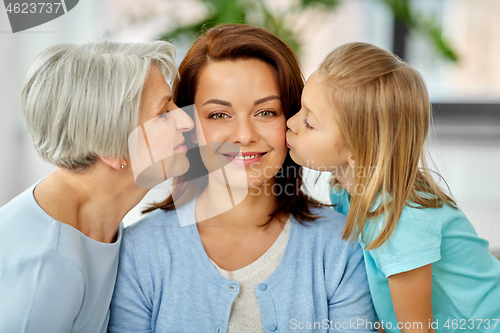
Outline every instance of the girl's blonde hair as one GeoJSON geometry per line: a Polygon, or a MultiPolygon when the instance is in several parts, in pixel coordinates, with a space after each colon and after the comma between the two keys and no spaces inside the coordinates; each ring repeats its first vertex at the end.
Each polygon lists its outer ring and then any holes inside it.
{"type": "Polygon", "coordinates": [[[350,207],[342,239],[356,239],[360,236],[367,245],[366,250],[374,249],[384,243],[394,231],[405,204],[415,208],[439,208],[446,204],[456,208],[455,202],[436,184],[425,162],[424,147],[430,124],[430,104],[425,84],[417,71],[396,56],[378,47],[364,43],[350,43],[339,47],[330,53],[318,68],[320,82],[326,85],[338,123],[346,145],[353,154],[356,167],[372,171],[368,173],[353,172],[355,182],[351,196],[350,207]],[[373,240],[373,235],[365,235],[365,225],[374,217],[377,224],[383,214],[385,221],[378,236],[373,240]]]}

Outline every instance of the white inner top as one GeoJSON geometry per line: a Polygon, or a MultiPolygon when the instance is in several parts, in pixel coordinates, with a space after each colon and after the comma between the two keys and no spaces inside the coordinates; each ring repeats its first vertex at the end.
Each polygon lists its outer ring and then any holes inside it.
{"type": "Polygon", "coordinates": [[[281,233],[273,244],[262,256],[252,263],[240,269],[233,271],[227,271],[219,267],[212,261],[213,264],[222,276],[230,280],[240,282],[240,291],[232,306],[229,322],[228,333],[239,332],[264,332],[261,317],[260,309],[255,291],[255,286],[267,280],[274,272],[278,266],[283,256],[289,238],[291,222],[289,217],[281,233]]]}

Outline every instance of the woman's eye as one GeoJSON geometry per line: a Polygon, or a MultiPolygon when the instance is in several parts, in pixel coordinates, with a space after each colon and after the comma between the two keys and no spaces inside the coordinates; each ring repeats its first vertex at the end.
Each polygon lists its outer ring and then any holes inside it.
{"type": "Polygon", "coordinates": [[[208,116],[210,117],[207,118],[216,119],[224,119],[230,117],[227,114],[223,113],[214,113],[208,116]]]}
{"type": "Polygon", "coordinates": [[[262,117],[271,117],[277,114],[276,113],[276,112],[269,110],[264,110],[258,113],[258,115],[262,117]]]}

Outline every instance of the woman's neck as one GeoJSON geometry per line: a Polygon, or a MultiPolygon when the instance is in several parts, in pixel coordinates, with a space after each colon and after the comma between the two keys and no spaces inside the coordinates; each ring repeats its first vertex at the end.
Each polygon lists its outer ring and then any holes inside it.
{"type": "Polygon", "coordinates": [[[243,230],[258,229],[263,225],[270,221],[270,216],[276,208],[277,202],[276,196],[272,195],[271,188],[274,183],[273,179],[259,187],[241,188],[229,187],[216,181],[211,181],[209,185],[204,189],[197,200],[195,213],[197,222],[202,222],[202,226],[220,226],[224,227],[228,230],[239,231],[243,230]]]}
{"type": "Polygon", "coordinates": [[[246,195],[242,201],[233,207],[225,186],[215,185],[219,182],[211,182],[209,186],[201,193],[196,203],[195,211],[198,229],[202,243],[209,258],[215,262],[220,268],[230,271],[236,270],[246,266],[258,259],[269,249],[276,240],[283,229],[288,217],[284,213],[270,220],[270,216],[276,208],[277,200],[270,190],[274,182],[270,184],[264,184],[258,188],[243,189],[230,188],[232,196],[237,198],[246,195]],[[212,214],[220,214],[204,219],[208,211],[212,214]]]}
{"type": "Polygon", "coordinates": [[[115,170],[100,162],[96,162],[90,169],[82,173],[73,172],[58,168],[35,187],[34,195],[37,202],[44,211],[59,222],[67,224],[75,228],[90,238],[101,242],[110,243],[114,241],[118,227],[123,218],[146,194],[147,190],[140,188],[133,182],[133,177],[127,171],[121,172],[115,170]]]}

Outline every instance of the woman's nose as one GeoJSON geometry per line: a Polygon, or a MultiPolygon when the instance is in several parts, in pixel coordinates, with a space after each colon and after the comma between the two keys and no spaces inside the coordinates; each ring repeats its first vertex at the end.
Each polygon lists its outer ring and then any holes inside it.
{"type": "Polygon", "coordinates": [[[194,128],[194,123],[192,119],[186,113],[183,109],[180,108],[176,110],[176,120],[175,118],[176,124],[176,128],[181,131],[188,131],[194,128]]]}
{"type": "Polygon", "coordinates": [[[259,136],[258,132],[256,130],[255,126],[250,119],[241,118],[236,121],[236,127],[233,133],[233,143],[239,143],[243,145],[247,145],[258,140],[259,136]]]}

